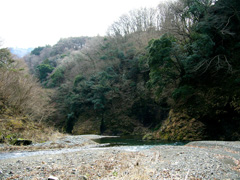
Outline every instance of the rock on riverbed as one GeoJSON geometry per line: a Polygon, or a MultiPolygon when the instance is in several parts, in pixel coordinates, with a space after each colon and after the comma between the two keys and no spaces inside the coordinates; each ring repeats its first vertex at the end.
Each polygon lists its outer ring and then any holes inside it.
{"type": "MultiPolygon", "coordinates": [[[[139,151],[128,151],[127,148],[116,147],[106,148],[107,147],[99,148],[79,148],[79,150],[74,152],[54,154],[38,155],[6,159],[0,160],[0,179],[47,179],[51,176],[57,177],[59,180],[64,179],[78,179],[82,178],[91,179],[155,179],[234,179],[240,179],[240,152],[238,148],[240,144],[239,142],[230,143],[228,142],[212,142],[192,142],[185,146],[156,146],[152,148],[139,151]]],[[[74,143],[77,138],[79,142],[89,144],[96,144],[89,139],[94,137],[86,136],[79,136],[71,137],[61,141],[69,140],[69,143],[74,143]]]]}

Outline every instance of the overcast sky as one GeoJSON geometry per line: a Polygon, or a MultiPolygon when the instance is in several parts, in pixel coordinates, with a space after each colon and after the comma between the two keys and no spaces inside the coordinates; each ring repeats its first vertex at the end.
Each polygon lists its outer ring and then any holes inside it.
{"type": "Polygon", "coordinates": [[[8,47],[15,47],[24,48],[42,46],[48,44],[53,45],[61,38],[80,36],[89,36],[104,35],[111,24],[115,21],[123,14],[128,12],[133,9],[137,9],[143,7],[156,7],[159,3],[165,0],[1,0],[1,6],[0,15],[1,19],[0,32],[0,39],[3,40],[3,46],[8,47]]]}

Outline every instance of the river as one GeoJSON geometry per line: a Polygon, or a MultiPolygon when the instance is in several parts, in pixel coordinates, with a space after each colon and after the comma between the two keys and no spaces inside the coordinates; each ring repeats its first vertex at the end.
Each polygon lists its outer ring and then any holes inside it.
{"type": "MultiPolygon", "coordinates": [[[[152,148],[152,147],[161,145],[168,145],[181,146],[186,144],[187,142],[166,141],[152,140],[144,140],[139,136],[125,136],[119,137],[113,136],[115,137],[105,137],[93,139],[93,141],[99,144],[94,145],[79,147],[66,148],[50,150],[20,151],[8,152],[4,152],[0,153],[0,160],[3,159],[7,159],[23,157],[28,156],[35,156],[42,155],[57,154],[75,152],[85,150],[88,148],[92,148],[96,149],[99,148],[104,149],[102,148],[110,149],[108,148],[119,150],[119,149],[127,151],[139,151],[152,148]]],[[[74,143],[74,141],[76,141],[78,136],[70,136],[64,141],[60,141],[60,143],[74,143]],[[77,137],[75,138],[69,138],[71,137],[77,137]]]]}

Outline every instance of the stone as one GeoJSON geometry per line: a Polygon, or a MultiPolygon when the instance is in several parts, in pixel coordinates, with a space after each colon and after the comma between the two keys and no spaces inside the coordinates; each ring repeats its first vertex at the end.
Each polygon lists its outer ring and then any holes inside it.
{"type": "Polygon", "coordinates": [[[78,180],[87,180],[87,177],[83,175],[80,175],[78,178],[78,180]]]}
{"type": "Polygon", "coordinates": [[[26,167],[27,172],[28,171],[32,171],[33,170],[29,167],[26,167]]]}
{"type": "Polygon", "coordinates": [[[76,174],[76,169],[72,169],[71,175],[72,174],[76,174]]]}
{"type": "Polygon", "coordinates": [[[47,178],[49,179],[47,180],[59,180],[57,177],[51,176],[47,178]]]}

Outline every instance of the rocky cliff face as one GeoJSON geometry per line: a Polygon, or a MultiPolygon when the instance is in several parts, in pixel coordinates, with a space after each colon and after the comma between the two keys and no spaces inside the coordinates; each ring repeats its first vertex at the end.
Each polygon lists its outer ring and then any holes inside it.
{"type": "Polygon", "coordinates": [[[143,135],[149,132],[148,128],[146,127],[141,123],[135,117],[127,115],[126,112],[114,112],[110,110],[110,111],[105,112],[103,116],[98,113],[94,111],[85,112],[79,116],[76,122],[74,123],[72,133],[76,135],[83,134],[98,134],[117,135],[131,134],[134,135],[143,135]]]}
{"type": "Polygon", "coordinates": [[[168,140],[200,140],[205,139],[207,138],[206,131],[206,127],[203,123],[196,119],[191,117],[185,113],[183,112],[174,112],[172,109],[169,114],[169,117],[164,121],[163,122],[159,130],[154,133],[154,138],[168,140]]]}

